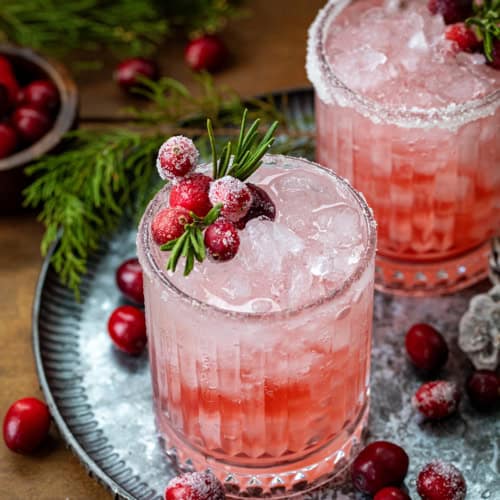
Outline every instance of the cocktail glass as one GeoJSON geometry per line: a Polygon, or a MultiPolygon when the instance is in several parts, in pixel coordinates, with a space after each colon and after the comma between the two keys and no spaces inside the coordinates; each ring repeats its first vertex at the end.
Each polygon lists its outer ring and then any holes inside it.
{"type": "MultiPolygon", "coordinates": [[[[382,0],[347,1],[331,0],[320,13],[309,31],[307,72],[316,89],[317,161],[351,181],[354,187],[363,193],[374,212],[378,225],[378,252],[376,262],[376,288],[398,294],[426,295],[452,292],[473,284],[486,276],[488,268],[489,239],[500,231],[500,72],[496,72],[479,60],[483,56],[462,53],[456,57],[471,58],[463,71],[468,85],[474,89],[473,71],[490,72],[493,83],[484,95],[456,103],[452,97],[446,98],[446,91],[455,92],[461,81],[446,81],[443,85],[443,103],[439,106],[426,105],[424,96],[418,106],[404,106],[407,97],[415,101],[427,91],[408,76],[397,85],[398,69],[384,85],[394,85],[394,92],[402,95],[400,106],[391,106],[345,84],[330,60],[330,53],[337,48],[329,42],[329,35],[351,15],[358,18],[371,8],[382,5],[382,0]]],[[[374,81],[382,67],[387,68],[383,54],[375,51],[372,71],[365,70],[365,78],[374,81]]],[[[408,44],[416,50],[427,50],[423,33],[416,32],[408,44]]],[[[400,40],[392,38],[389,51],[400,43],[402,51],[409,48],[400,40]]],[[[358,41],[360,57],[367,57],[365,41],[358,41]]],[[[358,65],[348,59],[355,71],[363,71],[361,65],[371,63],[365,60],[358,65]]],[[[386,28],[380,36],[393,36],[386,28]]],[[[405,6],[416,6],[417,0],[405,6]]],[[[397,8],[398,1],[392,3],[392,8],[397,8]]],[[[440,22],[435,16],[431,22],[440,22]]],[[[444,44],[444,23],[442,39],[444,44]]]]}
{"type": "Polygon", "coordinates": [[[153,216],[168,203],[168,185],[151,202],[144,215],[137,235],[138,256],[143,268],[146,314],[156,422],[167,449],[181,470],[210,468],[223,481],[230,496],[272,494],[282,498],[294,498],[298,491],[318,486],[344,471],[361,438],[369,407],[369,376],[376,230],[372,213],[361,196],[347,182],[326,169],[302,159],[267,154],[262,167],[249,179],[267,190],[275,200],[277,211],[276,221],[251,220],[241,235],[240,251],[234,260],[224,263],[205,262],[188,277],[164,271],[167,256],[151,241],[150,226],[153,216]],[[262,298],[263,290],[274,288],[275,299],[262,298]],[[239,301],[233,297],[238,293],[244,298],[239,301]],[[267,272],[269,266],[282,266],[267,272]]]}

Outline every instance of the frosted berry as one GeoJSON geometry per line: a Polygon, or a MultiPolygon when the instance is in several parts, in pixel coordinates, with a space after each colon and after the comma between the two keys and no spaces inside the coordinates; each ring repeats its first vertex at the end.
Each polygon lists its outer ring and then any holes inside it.
{"type": "Polygon", "coordinates": [[[264,189],[251,183],[246,183],[252,195],[252,203],[246,215],[236,222],[237,229],[243,229],[250,220],[258,217],[262,217],[273,221],[276,216],[276,208],[271,198],[264,189]]]}
{"type": "Polygon", "coordinates": [[[485,411],[495,409],[500,401],[500,378],[494,371],[486,370],[477,370],[469,378],[466,385],[468,395],[472,405],[477,409],[485,411]]]}
{"type": "Polygon", "coordinates": [[[12,122],[18,133],[24,142],[28,144],[31,144],[37,141],[49,131],[52,126],[52,121],[46,113],[38,109],[28,106],[21,106],[15,110],[12,116],[12,122]]]}
{"type": "Polygon", "coordinates": [[[121,88],[129,92],[132,88],[140,85],[139,76],[147,78],[151,80],[157,80],[159,72],[157,64],[153,61],[149,59],[138,57],[126,59],[120,62],[116,68],[114,74],[114,78],[121,88]]]}
{"type": "Polygon", "coordinates": [[[459,470],[451,464],[439,461],[433,461],[425,466],[418,475],[417,480],[417,492],[423,500],[465,500],[467,489],[465,479],[459,470]]]}
{"type": "Polygon", "coordinates": [[[359,454],[354,461],[351,467],[351,472],[353,484],[359,491],[369,494],[374,494],[386,486],[395,486],[399,485],[403,482],[408,470],[409,462],[408,454],[399,446],[393,443],[385,441],[377,441],[366,446],[359,454]]]}
{"type": "Polygon", "coordinates": [[[224,64],[228,56],[228,51],[223,41],[217,35],[205,35],[191,41],[187,46],[185,50],[185,60],[189,67],[195,71],[200,71],[204,70],[209,71],[214,71],[221,68],[224,64]]]}
{"type": "Polygon", "coordinates": [[[429,419],[441,419],[449,416],[457,410],[461,395],[455,383],[441,380],[428,382],[420,387],[412,398],[412,404],[419,412],[429,419]]]}
{"type": "Polygon", "coordinates": [[[472,14],[472,0],[429,0],[428,5],[429,11],[433,14],[441,14],[443,17],[446,24],[451,24],[463,21],[472,14]]]}
{"type": "Polygon", "coordinates": [[[165,500],[225,500],[225,495],[223,485],[210,471],[202,472],[186,473],[172,479],[168,484],[165,493],[165,500]]]}
{"type": "Polygon", "coordinates": [[[443,366],[447,361],[449,352],[446,342],[441,334],[431,326],[427,324],[414,324],[408,331],[405,338],[405,344],[408,356],[412,363],[418,368],[425,371],[432,372],[437,370],[443,366]]]}
{"type": "Polygon", "coordinates": [[[124,305],[115,309],[108,320],[108,332],[112,340],[118,349],[132,355],[137,355],[142,352],[147,342],[145,317],[144,312],[134,306],[124,305]]]}
{"type": "Polygon", "coordinates": [[[238,179],[231,176],[226,176],[212,182],[209,191],[209,199],[214,206],[220,203],[223,204],[220,215],[233,222],[236,222],[247,214],[252,204],[252,194],[248,186],[243,182],[238,179]]]}
{"type": "Polygon", "coordinates": [[[494,68],[500,70],[500,39],[497,39],[493,41],[492,54],[492,60],[487,63],[494,68]]]}
{"type": "Polygon", "coordinates": [[[37,449],[47,437],[50,425],[50,414],[47,405],[41,401],[35,398],[23,398],[13,403],[8,410],[4,418],[3,427],[3,435],[5,443],[10,450],[20,453],[30,453],[37,449]]]}
{"type": "Polygon", "coordinates": [[[194,174],[181,180],[171,189],[169,201],[171,207],[181,207],[196,214],[198,217],[203,217],[209,212],[212,207],[209,197],[209,189],[211,178],[202,174],[194,174]]]}
{"type": "Polygon", "coordinates": [[[473,52],[480,46],[480,42],[477,37],[474,31],[470,29],[463,23],[456,23],[448,26],[445,32],[445,38],[456,43],[460,51],[473,52]]]}
{"type": "Polygon", "coordinates": [[[45,112],[52,113],[56,111],[59,105],[59,93],[57,88],[54,83],[49,80],[35,80],[21,90],[18,98],[19,104],[27,105],[45,112]]]}
{"type": "Polygon", "coordinates": [[[18,135],[15,129],[9,125],[4,123],[0,123],[0,159],[7,157],[14,153],[17,147],[18,141],[18,135]]]}
{"type": "Polygon", "coordinates": [[[158,245],[162,245],[181,236],[185,230],[185,225],[191,223],[192,219],[188,210],[180,207],[170,207],[162,210],[155,215],[151,225],[151,230],[153,239],[158,245]]]}
{"type": "Polygon", "coordinates": [[[141,266],[137,258],[132,258],[123,262],[118,268],[116,272],[116,283],[121,292],[129,299],[139,304],[144,304],[143,281],[143,274],[141,266]]]}
{"type": "Polygon", "coordinates": [[[178,177],[183,177],[192,171],[196,166],[199,156],[199,152],[191,139],[183,136],[175,136],[170,138],[160,147],[157,159],[157,167],[159,174],[162,179],[168,179],[172,180],[178,177]]]}
{"type": "Polygon", "coordinates": [[[408,494],[399,488],[390,486],[391,487],[386,487],[378,491],[373,498],[373,500],[411,500],[408,494]]]}
{"type": "Polygon", "coordinates": [[[218,219],[206,229],[204,239],[205,245],[209,254],[214,260],[225,261],[232,259],[236,255],[239,248],[240,242],[237,230],[233,223],[227,220],[222,219],[218,219]]]}

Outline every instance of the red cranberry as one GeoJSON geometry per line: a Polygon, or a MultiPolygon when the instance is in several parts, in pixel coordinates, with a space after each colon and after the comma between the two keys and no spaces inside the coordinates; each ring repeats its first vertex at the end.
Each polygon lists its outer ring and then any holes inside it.
{"type": "Polygon", "coordinates": [[[50,425],[50,416],[48,408],[46,404],[35,398],[23,398],[12,404],[6,413],[3,424],[3,432],[4,440],[8,448],[15,452],[22,453],[30,453],[37,449],[46,438],[48,434],[50,425]]]}
{"type": "Polygon", "coordinates": [[[233,258],[237,253],[240,243],[238,233],[233,223],[227,220],[222,219],[218,219],[205,230],[204,242],[211,259],[219,261],[227,261],[233,258]]]}
{"type": "Polygon", "coordinates": [[[174,185],[170,192],[169,202],[171,207],[182,207],[189,211],[194,213],[199,217],[203,217],[213,208],[208,195],[211,178],[202,174],[193,174],[174,185]]]}
{"type": "Polygon", "coordinates": [[[199,157],[199,152],[191,139],[183,136],[174,136],[170,138],[160,147],[157,159],[157,168],[161,178],[173,180],[178,177],[182,177],[194,170],[199,157]]]}
{"type": "Polygon", "coordinates": [[[466,496],[466,483],[464,478],[460,471],[451,464],[446,463],[439,461],[435,461],[426,465],[419,474],[417,480],[417,492],[423,500],[464,500],[466,496]]]}
{"type": "Polygon", "coordinates": [[[202,472],[186,473],[172,479],[167,486],[165,493],[165,500],[225,500],[225,495],[223,486],[210,470],[206,472],[202,472]]]}
{"type": "Polygon", "coordinates": [[[27,106],[22,106],[15,110],[12,116],[13,123],[19,134],[25,143],[31,144],[37,141],[49,131],[52,125],[51,119],[43,112],[35,108],[27,106]]]}
{"type": "Polygon", "coordinates": [[[369,494],[374,494],[384,487],[394,485],[400,485],[403,481],[407,473],[409,464],[409,458],[405,451],[399,446],[390,442],[384,441],[378,441],[370,444],[361,451],[354,461],[351,467],[352,480],[354,485],[359,491],[369,494]]]}
{"type": "Polygon", "coordinates": [[[377,492],[372,500],[411,500],[408,494],[402,490],[396,487],[385,487],[377,492]]]}
{"type": "Polygon", "coordinates": [[[411,361],[417,368],[430,372],[437,370],[445,364],[448,358],[448,347],[445,340],[439,332],[431,326],[427,324],[415,324],[407,331],[405,342],[408,355],[411,361]]]}
{"type": "Polygon", "coordinates": [[[24,87],[20,93],[20,104],[30,106],[43,112],[52,113],[59,107],[59,93],[57,88],[54,83],[49,80],[36,80],[24,87]]]}
{"type": "Polygon", "coordinates": [[[221,216],[233,222],[237,221],[247,214],[252,204],[252,195],[250,190],[247,185],[238,179],[230,176],[226,176],[212,182],[209,191],[209,199],[213,205],[222,204],[221,216]]]}
{"type": "Polygon", "coordinates": [[[455,383],[441,380],[428,382],[420,387],[412,398],[412,403],[417,410],[426,417],[433,420],[445,418],[451,415],[457,410],[461,395],[455,383]]]}
{"type": "Polygon", "coordinates": [[[180,237],[184,233],[186,225],[192,222],[192,219],[187,209],[176,207],[170,207],[162,210],[155,215],[151,225],[151,230],[153,239],[158,245],[162,245],[180,237]]]}
{"type": "Polygon", "coordinates": [[[14,128],[7,124],[0,123],[0,159],[10,156],[16,150],[18,142],[18,137],[16,132],[14,128]]]}
{"type": "Polygon", "coordinates": [[[116,271],[116,282],[119,289],[126,297],[135,302],[140,304],[144,304],[143,279],[143,275],[141,266],[137,258],[132,258],[123,262],[116,271]]]}
{"type": "Polygon", "coordinates": [[[108,332],[115,345],[121,350],[132,355],[137,355],[142,352],[147,342],[145,317],[144,312],[133,306],[127,305],[115,308],[108,321],[108,332]]]}
{"type": "Polygon", "coordinates": [[[217,35],[205,35],[189,42],[185,50],[185,60],[189,67],[196,71],[200,71],[204,70],[209,71],[214,71],[221,68],[227,59],[228,53],[227,49],[223,41],[217,35]]]}
{"type": "Polygon", "coordinates": [[[276,208],[270,197],[264,189],[251,183],[246,183],[252,195],[252,204],[246,215],[235,224],[238,229],[244,229],[248,221],[258,217],[262,217],[274,221],[276,214],[276,208]]]}
{"type": "Polygon", "coordinates": [[[157,80],[159,72],[157,64],[153,61],[149,59],[139,57],[122,60],[117,67],[113,76],[123,90],[129,91],[134,87],[140,85],[139,76],[147,78],[151,80],[157,80]]]}
{"type": "Polygon", "coordinates": [[[471,375],[467,382],[467,392],[471,402],[474,407],[480,410],[485,411],[493,409],[497,406],[500,401],[500,378],[494,371],[484,370],[478,370],[471,375]]]}
{"type": "Polygon", "coordinates": [[[446,24],[451,24],[463,21],[472,14],[472,4],[471,0],[429,0],[428,5],[428,9],[433,14],[441,14],[443,17],[446,24]]]}
{"type": "Polygon", "coordinates": [[[17,100],[17,96],[19,92],[19,86],[10,62],[7,58],[0,55],[0,82],[7,89],[9,105],[10,107],[14,106],[17,100]]]}
{"type": "Polygon", "coordinates": [[[458,23],[448,26],[445,32],[445,38],[456,43],[460,51],[473,52],[478,49],[481,43],[473,30],[469,28],[463,23],[458,23]]]}

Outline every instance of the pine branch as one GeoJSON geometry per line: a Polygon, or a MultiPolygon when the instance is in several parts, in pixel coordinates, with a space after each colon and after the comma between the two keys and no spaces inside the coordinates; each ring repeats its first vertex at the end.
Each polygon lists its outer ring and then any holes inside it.
{"type": "Polygon", "coordinates": [[[491,63],[493,60],[493,48],[495,40],[500,40],[500,0],[485,0],[481,3],[474,2],[473,7],[474,11],[474,15],[466,20],[466,25],[474,28],[476,32],[479,36],[483,43],[483,49],[486,57],[491,63]]]}

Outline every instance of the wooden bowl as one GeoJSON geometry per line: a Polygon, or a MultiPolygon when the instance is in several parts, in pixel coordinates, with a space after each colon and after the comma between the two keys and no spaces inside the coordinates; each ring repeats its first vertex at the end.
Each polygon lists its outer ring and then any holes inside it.
{"type": "Polygon", "coordinates": [[[78,91],[75,83],[63,65],[42,56],[31,49],[7,44],[0,44],[0,54],[7,57],[11,62],[20,85],[23,86],[35,79],[50,79],[58,89],[60,97],[60,107],[51,130],[35,143],[28,147],[6,158],[0,159],[0,214],[14,213],[22,207],[22,191],[29,181],[24,173],[25,167],[45,154],[53,150],[59,145],[64,134],[74,127],[77,119],[78,105],[78,91]]]}

